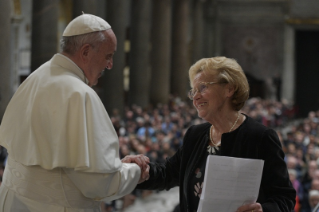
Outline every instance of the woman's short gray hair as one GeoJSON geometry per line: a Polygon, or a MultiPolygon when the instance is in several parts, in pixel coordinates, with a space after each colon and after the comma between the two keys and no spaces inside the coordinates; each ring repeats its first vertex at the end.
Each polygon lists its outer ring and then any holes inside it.
{"type": "Polygon", "coordinates": [[[99,44],[107,39],[103,31],[97,31],[99,32],[94,32],[81,35],[72,36],[66,37],[64,35],[60,41],[60,45],[62,52],[64,52],[71,55],[74,55],[76,51],[78,51],[84,44],[88,44],[92,46],[93,48],[101,46],[99,44]]]}

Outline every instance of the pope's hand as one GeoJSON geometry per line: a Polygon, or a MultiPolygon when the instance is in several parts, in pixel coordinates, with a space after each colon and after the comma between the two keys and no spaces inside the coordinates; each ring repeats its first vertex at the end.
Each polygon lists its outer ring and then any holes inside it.
{"type": "Polygon", "coordinates": [[[141,177],[139,181],[139,183],[144,182],[142,181],[148,180],[149,176],[149,170],[150,168],[148,164],[150,163],[149,158],[141,154],[139,155],[128,155],[121,160],[123,164],[124,163],[136,163],[141,169],[141,177]]]}
{"type": "Polygon", "coordinates": [[[142,170],[146,170],[149,162],[150,162],[148,157],[145,156],[141,154],[137,155],[128,155],[124,157],[121,161],[123,162],[121,163],[136,163],[142,170]]]}

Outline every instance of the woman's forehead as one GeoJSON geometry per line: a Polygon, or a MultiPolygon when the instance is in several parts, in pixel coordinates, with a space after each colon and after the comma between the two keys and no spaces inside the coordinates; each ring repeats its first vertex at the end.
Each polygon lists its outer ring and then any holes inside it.
{"type": "Polygon", "coordinates": [[[197,73],[194,78],[193,83],[204,82],[210,81],[214,79],[214,76],[210,74],[204,73],[206,72],[200,71],[202,72],[197,73]]]}

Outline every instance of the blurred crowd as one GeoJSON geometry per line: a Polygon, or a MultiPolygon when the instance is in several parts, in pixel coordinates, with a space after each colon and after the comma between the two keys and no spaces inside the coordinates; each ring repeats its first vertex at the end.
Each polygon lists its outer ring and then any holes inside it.
{"type": "Polygon", "coordinates": [[[290,178],[297,193],[297,198],[296,196],[297,203],[295,209],[296,212],[305,212],[312,211],[315,206],[319,203],[319,128],[319,111],[315,112],[311,111],[306,118],[290,126],[284,137],[282,139],[283,149],[286,155],[286,161],[290,178]]]}
{"type": "MultiPolygon", "coordinates": [[[[250,98],[241,111],[268,127],[275,129],[282,143],[282,147],[286,155],[285,159],[288,167],[289,176],[292,183],[297,192],[295,212],[311,212],[319,201],[319,112],[310,111],[308,117],[296,120],[296,112],[291,104],[285,101],[279,102],[271,100],[264,100],[257,98],[250,98]]],[[[177,97],[172,96],[168,104],[159,104],[155,107],[150,106],[146,109],[136,105],[126,108],[123,117],[117,109],[109,112],[114,127],[119,137],[120,152],[119,153],[121,158],[131,154],[143,154],[148,156],[151,162],[164,162],[165,158],[173,155],[183,142],[183,137],[188,128],[193,125],[205,122],[197,116],[196,110],[192,105],[190,101],[186,102],[177,97]]],[[[102,211],[110,212],[119,211],[134,203],[136,198],[144,198],[153,192],[149,191],[134,190],[131,194],[126,196],[119,200],[108,202],[102,204],[102,211]]],[[[5,166],[6,150],[0,146],[0,184],[5,166]]]]}

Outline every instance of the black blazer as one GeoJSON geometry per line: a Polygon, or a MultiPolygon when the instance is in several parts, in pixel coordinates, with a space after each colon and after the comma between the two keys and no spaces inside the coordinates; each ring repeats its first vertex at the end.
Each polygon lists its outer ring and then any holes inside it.
{"type": "MultiPolygon", "coordinates": [[[[264,212],[290,212],[294,209],[296,193],[290,182],[286,164],[284,160],[284,153],[277,135],[275,131],[266,127],[247,116],[246,119],[240,127],[229,133],[223,133],[221,140],[221,155],[226,156],[242,158],[260,159],[264,160],[264,165],[259,195],[257,200],[262,206],[264,212]]],[[[190,127],[185,135],[183,145],[171,158],[166,159],[165,163],[161,164],[155,163],[150,163],[150,179],[137,186],[138,189],[151,189],[168,190],[173,187],[179,186],[180,194],[180,206],[181,212],[189,212],[189,203],[188,199],[190,194],[189,181],[190,174],[194,172],[194,170],[198,163],[201,156],[207,149],[207,141],[211,124],[205,123],[190,127]]]]}

